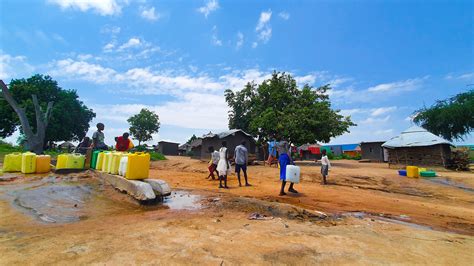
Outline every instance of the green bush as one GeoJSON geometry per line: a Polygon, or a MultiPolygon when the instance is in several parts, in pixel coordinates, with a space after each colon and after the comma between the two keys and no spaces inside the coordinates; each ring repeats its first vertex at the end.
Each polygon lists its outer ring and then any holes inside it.
{"type": "Polygon", "coordinates": [[[150,157],[152,162],[153,161],[166,160],[167,158],[162,154],[158,152],[150,152],[150,157]]]}

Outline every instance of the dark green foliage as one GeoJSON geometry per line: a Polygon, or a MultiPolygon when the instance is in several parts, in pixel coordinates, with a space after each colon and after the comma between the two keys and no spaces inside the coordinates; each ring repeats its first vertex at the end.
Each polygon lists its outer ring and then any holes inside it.
{"type": "Polygon", "coordinates": [[[264,142],[273,138],[286,139],[292,143],[299,145],[306,143],[314,143],[318,141],[329,142],[331,138],[347,132],[349,127],[355,125],[350,119],[339,114],[339,110],[332,110],[327,92],[331,86],[326,85],[315,89],[307,85],[300,89],[292,76],[286,73],[274,72],[271,79],[264,81],[260,86],[250,82],[240,91],[236,93],[227,89],[225,93],[226,100],[231,110],[229,114],[229,128],[241,129],[258,138],[259,142],[264,142]]]}
{"type": "Polygon", "coordinates": [[[423,108],[415,112],[414,122],[431,132],[435,134],[443,137],[448,140],[463,140],[463,137],[471,133],[474,128],[474,89],[445,100],[437,101],[435,104],[428,108],[423,108]]]}
{"type": "Polygon", "coordinates": [[[129,130],[131,135],[139,141],[139,146],[142,142],[147,141],[152,139],[152,134],[157,133],[160,126],[159,119],[158,115],[151,111],[145,108],[143,108],[140,113],[135,115],[131,117],[127,120],[129,122],[130,126],[129,130]]]}
{"type": "Polygon", "coordinates": [[[197,139],[196,135],[194,133],[191,138],[185,143],[190,144],[193,142],[193,141],[197,139]]]}
{"type": "MultiPolygon", "coordinates": [[[[37,74],[27,79],[18,79],[10,81],[9,90],[13,97],[18,103],[20,107],[24,108],[31,127],[35,132],[36,128],[36,118],[34,108],[32,101],[32,94],[36,94],[39,102],[44,111],[48,102],[53,101],[54,103],[46,132],[45,143],[49,141],[66,141],[81,140],[86,134],[89,128],[90,121],[95,117],[95,113],[81,102],[75,90],[65,90],[58,86],[57,82],[50,77],[37,74]]],[[[18,116],[7,102],[2,97],[0,100],[0,137],[7,137],[14,133],[17,128],[21,126],[18,116]]]]}

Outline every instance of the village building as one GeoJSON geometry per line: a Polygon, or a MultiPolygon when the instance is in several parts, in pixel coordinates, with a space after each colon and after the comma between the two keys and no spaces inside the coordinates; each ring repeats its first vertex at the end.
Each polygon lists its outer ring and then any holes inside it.
{"type": "Polygon", "coordinates": [[[249,134],[239,129],[234,129],[215,134],[211,132],[203,136],[199,144],[196,140],[196,143],[190,143],[195,145],[192,149],[192,157],[198,159],[205,160],[209,160],[211,155],[209,152],[209,147],[213,146],[215,150],[219,150],[222,145],[223,140],[227,142],[227,147],[230,155],[233,155],[236,146],[240,145],[241,141],[246,141],[246,146],[248,150],[250,156],[256,156],[256,142],[254,138],[249,134]]]}
{"type": "Polygon", "coordinates": [[[159,152],[164,155],[167,155],[174,156],[178,155],[178,148],[179,144],[177,143],[169,142],[165,141],[161,141],[159,142],[158,143],[158,152],[159,152]]]}
{"type": "Polygon", "coordinates": [[[301,160],[320,160],[321,158],[321,146],[317,144],[305,144],[298,147],[298,150],[301,160]]]}
{"type": "Polygon", "coordinates": [[[388,153],[387,149],[383,148],[382,145],[386,141],[374,141],[370,142],[363,142],[360,144],[361,154],[361,159],[364,160],[374,162],[387,162],[388,160],[388,153]]]}
{"type": "Polygon", "coordinates": [[[446,167],[451,155],[451,148],[452,144],[448,141],[431,133],[425,129],[417,126],[413,126],[404,131],[399,135],[384,143],[382,147],[386,148],[388,152],[388,159],[389,165],[397,165],[406,166],[410,165],[417,166],[441,166],[446,167]]]}
{"type": "Polygon", "coordinates": [[[344,154],[350,157],[356,157],[360,155],[361,151],[360,145],[358,144],[344,144],[340,146],[342,147],[341,148],[343,153],[344,154]]]}

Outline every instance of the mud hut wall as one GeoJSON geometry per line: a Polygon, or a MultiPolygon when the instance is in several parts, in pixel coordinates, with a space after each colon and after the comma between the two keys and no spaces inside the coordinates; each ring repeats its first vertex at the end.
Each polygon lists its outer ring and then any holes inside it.
{"type": "Polygon", "coordinates": [[[451,154],[450,146],[446,144],[441,144],[439,145],[428,146],[420,147],[407,147],[391,149],[388,149],[389,157],[389,165],[401,165],[405,166],[409,165],[420,166],[446,166],[446,160],[450,158],[450,152],[451,154]]]}
{"type": "Polygon", "coordinates": [[[383,148],[381,145],[385,142],[372,142],[368,143],[361,143],[361,151],[362,159],[368,159],[372,161],[381,162],[385,161],[384,160],[383,152],[383,148]]]}
{"type": "Polygon", "coordinates": [[[201,160],[209,160],[211,156],[208,150],[210,146],[213,146],[215,150],[220,150],[223,141],[226,141],[227,143],[228,152],[229,156],[233,157],[234,151],[236,146],[240,145],[240,144],[244,139],[246,142],[246,147],[249,153],[255,155],[256,153],[256,145],[254,139],[240,132],[236,132],[234,135],[230,135],[226,137],[221,139],[217,137],[203,139],[201,151],[201,160]]]}
{"type": "Polygon", "coordinates": [[[179,145],[178,143],[164,142],[159,142],[159,144],[158,148],[159,152],[165,155],[168,155],[173,156],[178,155],[178,149],[179,145]]]}

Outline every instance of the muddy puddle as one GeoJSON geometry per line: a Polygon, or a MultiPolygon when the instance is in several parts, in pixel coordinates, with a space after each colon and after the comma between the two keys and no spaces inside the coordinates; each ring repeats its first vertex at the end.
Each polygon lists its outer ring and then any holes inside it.
{"type": "Polygon", "coordinates": [[[201,208],[202,208],[202,204],[200,202],[202,198],[200,195],[192,194],[189,192],[181,190],[177,190],[179,191],[173,191],[170,196],[166,197],[163,201],[163,205],[167,207],[172,210],[197,210],[201,208]]]}
{"type": "Polygon", "coordinates": [[[425,178],[425,180],[434,183],[452,187],[463,190],[467,192],[474,193],[474,188],[468,186],[468,185],[458,182],[456,182],[452,180],[449,178],[438,177],[435,177],[431,178],[425,178]]]}
{"type": "Polygon", "coordinates": [[[41,223],[56,224],[77,222],[81,220],[96,218],[115,214],[119,215],[144,212],[154,210],[196,210],[202,208],[201,200],[201,196],[185,191],[175,191],[168,197],[164,198],[162,202],[157,202],[156,204],[144,206],[140,204],[127,195],[119,192],[109,185],[105,184],[101,179],[95,178],[84,178],[79,180],[66,177],[49,176],[45,178],[16,184],[4,184],[0,186],[0,200],[4,200],[8,202],[16,209],[22,213],[32,217],[41,223]]]}

